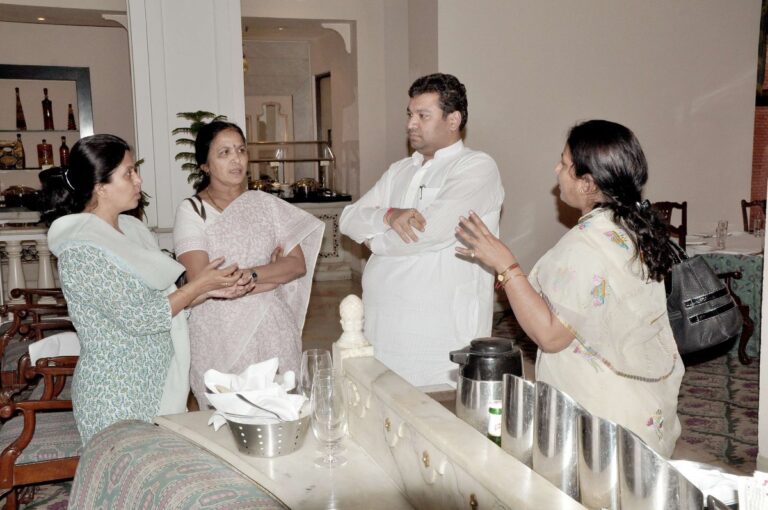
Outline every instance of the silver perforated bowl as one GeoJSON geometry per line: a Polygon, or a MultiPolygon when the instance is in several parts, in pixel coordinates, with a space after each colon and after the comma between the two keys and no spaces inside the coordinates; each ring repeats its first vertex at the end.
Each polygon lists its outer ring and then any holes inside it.
{"type": "Polygon", "coordinates": [[[228,424],[237,444],[239,451],[252,456],[265,457],[275,457],[289,454],[300,448],[303,443],[310,424],[310,416],[304,416],[298,420],[272,423],[246,423],[227,417],[228,424]]]}

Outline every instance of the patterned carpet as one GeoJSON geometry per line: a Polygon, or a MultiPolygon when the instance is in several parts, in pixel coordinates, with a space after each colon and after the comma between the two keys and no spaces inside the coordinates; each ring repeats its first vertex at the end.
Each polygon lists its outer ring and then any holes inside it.
{"type": "MultiPolygon", "coordinates": [[[[758,393],[759,359],[746,366],[740,363],[734,348],[710,355],[708,360],[697,359],[693,360],[686,359],[686,370],[681,387],[678,410],[682,426],[682,433],[678,443],[678,449],[695,454],[696,459],[728,467],[736,474],[751,475],[756,467],[758,426],[758,393]]],[[[524,336],[511,312],[500,312],[495,315],[493,335],[521,339],[518,343],[523,349],[525,358],[533,363],[536,353],[536,345],[524,336]]]]}
{"type": "Polygon", "coordinates": [[[695,450],[702,450],[741,474],[750,475],[756,468],[758,425],[758,401],[759,359],[748,365],[741,365],[733,349],[729,354],[720,356],[709,361],[687,366],[681,389],[678,408],[683,430],[680,440],[695,450]]]}

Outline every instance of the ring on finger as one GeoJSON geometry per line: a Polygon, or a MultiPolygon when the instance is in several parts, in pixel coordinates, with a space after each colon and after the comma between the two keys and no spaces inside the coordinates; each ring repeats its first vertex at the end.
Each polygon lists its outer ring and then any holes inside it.
{"type": "Polygon", "coordinates": [[[476,251],[472,250],[470,252],[470,258],[475,258],[475,252],[476,251]]]}

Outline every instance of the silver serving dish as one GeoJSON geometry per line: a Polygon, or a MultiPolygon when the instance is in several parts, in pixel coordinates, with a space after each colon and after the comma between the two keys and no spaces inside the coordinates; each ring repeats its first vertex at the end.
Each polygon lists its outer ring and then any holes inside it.
{"type": "Polygon", "coordinates": [[[276,457],[292,453],[300,448],[306,436],[310,423],[310,416],[304,416],[298,420],[269,423],[250,423],[235,421],[237,419],[225,416],[237,444],[239,451],[249,455],[261,457],[276,457]]]}

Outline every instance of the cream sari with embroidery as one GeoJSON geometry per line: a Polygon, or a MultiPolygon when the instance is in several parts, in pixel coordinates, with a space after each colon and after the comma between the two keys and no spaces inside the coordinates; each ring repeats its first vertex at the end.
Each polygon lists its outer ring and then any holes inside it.
{"type": "Polygon", "coordinates": [[[529,282],[540,292],[560,321],[573,333],[575,338],[567,348],[557,353],[539,352],[536,365],[537,379],[553,385],[571,396],[593,414],[616,422],[638,435],[655,451],[669,458],[680,434],[680,424],[677,414],[678,393],[684,371],[668,320],[664,284],[645,280],[639,261],[633,261],[635,250],[626,233],[612,221],[610,211],[598,209],[582,217],[577,225],[540,259],[529,276],[529,282]]]}

